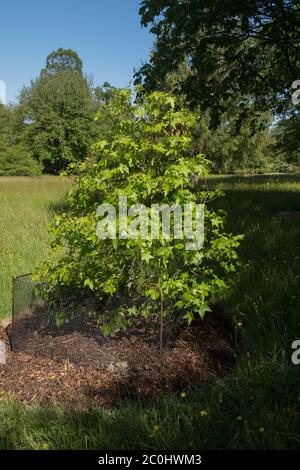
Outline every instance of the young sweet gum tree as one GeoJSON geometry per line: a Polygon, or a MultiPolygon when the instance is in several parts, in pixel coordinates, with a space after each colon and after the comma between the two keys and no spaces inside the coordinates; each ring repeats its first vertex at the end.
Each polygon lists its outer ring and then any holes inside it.
{"type": "MultiPolygon", "coordinates": [[[[198,189],[193,182],[194,175],[204,178],[208,175],[208,164],[204,156],[193,151],[192,132],[196,117],[187,109],[177,109],[173,96],[157,92],[143,98],[142,102],[133,102],[132,93],[127,89],[117,92],[108,105],[106,118],[110,120],[111,130],[111,140],[98,142],[93,148],[94,157],[81,165],[79,174],[69,195],[69,212],[55,218],[52,228],[54,234],[53,257],[41,271],[54,290],[62,286],[90,289],[100,298],[118,295],[125,299],[130,299],[130,309],[127,302],[102,323],[105,332],[126,327],[138,315],[150,315],[148,298],[163,300],[164,314],[183,316],[189,323],[196,317],[203,317],[210,309],[210,303],[222,295],[228,286],[229,275],[235,270],[237,258],[236,250],[241,237],[224,233],[224,215],[213,211],[208,202],[216,196],[216,192],[198,189]],[[109,204],[118,209],[120,195],[127,198],[128,207],[142,203],[150,215],[153,205],[178,206],[204,204],[204,243],[202,248],[188,249],[188,236],[184,232],[179,239],[174,233],[175,216],[170,215],[171,232],[167,235],[161,232],[158,237],[118,238],[118,229],[121,222],[118,210],[116,210],[116,238],[99,239],[96,232],[97,226],[101,220],[96,210],[100,204],[109,204]]],[[[127,215],[127,224],[136,223],[134,211],[127,215]]]]}

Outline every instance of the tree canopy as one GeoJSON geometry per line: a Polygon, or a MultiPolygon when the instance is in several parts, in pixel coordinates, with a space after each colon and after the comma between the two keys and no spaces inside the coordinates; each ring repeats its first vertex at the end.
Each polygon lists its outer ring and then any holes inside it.
{"type": "Polygon", "coordinates": [[[60,49],[49,55],[46,61],[46,68],[42,70],[38,79],[31,82],[30,86],[22,90],[20,97],[18,110],[20,125],[23,131],[24,139],[29,145],[35,158],[43,165],[45,172],[58,173],[66,168],[70,163],[82,160],[86,157],[90,146],[96,134],[96,126],[94,120],[96,107],[91,88],[88,81],[81,73],[82,62],[74,51],[60,49]]]}
{"type": "Polygon", "coordinates": [[[65,71],[68,70],[73,72],[77,72],[82,74],[83,62],[75,51],[68,49],[59,48],[58,50],[52,52],[47,56],[46,61],[46,68],[45,70],[49,73],[57,73],[61,71],[65,71]]]}
{"type": "Polygon", "coordinates": [[[149,63],[144,64],[136,75],[136,81],[143,83],[146,90],[158,89],[169,72],[176,70],[183,61],[187,61],[192,73],[183,79],[181,87],[191,105],[200,104],[202,109],[212,108],[216,120],[224,110],[227,101],[239,95],[250,96],[256,109],[265,111],[270,110],[275,114],[282,113],[291,106],[291,84],[300,77],[300,12],[298,0],[213,0],[142,0],[140,9],[141,21],[144,26],[151,26],[150,30],[156,37],[155,43],[149,63]]]}

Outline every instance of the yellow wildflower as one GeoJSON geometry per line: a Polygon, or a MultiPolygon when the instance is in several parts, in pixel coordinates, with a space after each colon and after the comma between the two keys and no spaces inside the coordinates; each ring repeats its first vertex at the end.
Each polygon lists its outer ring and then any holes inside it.
{"type": "Polygon", "coordinates": [[[154,425],[153,428],[152,433],[150,435],[151,438],[153,438],[159,430],[160,428],[160,426],[158,425],[154,425]]]}

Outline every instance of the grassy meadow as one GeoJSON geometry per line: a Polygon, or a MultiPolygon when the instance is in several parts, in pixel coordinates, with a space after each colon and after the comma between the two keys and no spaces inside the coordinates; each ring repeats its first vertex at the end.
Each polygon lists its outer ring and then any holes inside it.
{"type": "MultiPolygon", "coordinates": [[[[228,212],[227,231],[246,234],[240,250],[241,267],[222,305],[233,317],[236,328],[236,366],[232,373],[211,385],[200,384],[183,398],[165,396],[155,403],[127,402],[110,412],[97,408],[78,412],[55,407],[27,407],[6,399],[0,404],[0,448],[5,449],[191,449],[295,449],[300,447],[300,367],[291,363],[291,343],[300,336],[300,219],[277,215],[282,212],[300,211],[300,176],[280,176],[232,177],[209,178],[208,185],[224,189],[224,197],[212,203],[228,212]]],[[[2,314],[9,310],[9,282],[13,273],[29,271],[46,252],[45,226],[51,213],[51,205],[63,197],[67,185],[59,180],[50,178],[33,180],[0,180],[3,241],[1,251],[2,260],[1,287],[6,296],[2,314]]]]}
{"type": "Polygon", "coordinates": [[[33,178],[27,177],[0,177],[0,290],[1,294],[0,309],[0,319],[11,313],[11,285],[13,276],[31,272],[46,255],[49,244],[49,237],[47,231],[47,224],[55,210],[56,206],[60,204],[64,197],[70,184],[69,180],[51,176],[33,178]]]}

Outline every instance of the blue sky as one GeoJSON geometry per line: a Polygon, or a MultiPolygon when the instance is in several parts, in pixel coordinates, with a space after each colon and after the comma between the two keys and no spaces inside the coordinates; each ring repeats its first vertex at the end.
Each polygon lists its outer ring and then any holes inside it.
{"type": "Polygon", "coordinates": [[[132,78],[134,68],[138,68],[143,61],[147,60],[154,37],[146,29],[141,27],[138,12],[140,0],[11,0],[7,0],[0,5],[0,79],[6,83],[8,101],[14,101],[22,87],[29,84],[31,79],[37,77],[44,64],[46,56],[52,51],[61,47],[75,49],[83,61],[85,73],[93,75],[95,85],[101,85],[106,79],[116,86],[126,86],[132,78]]]}

